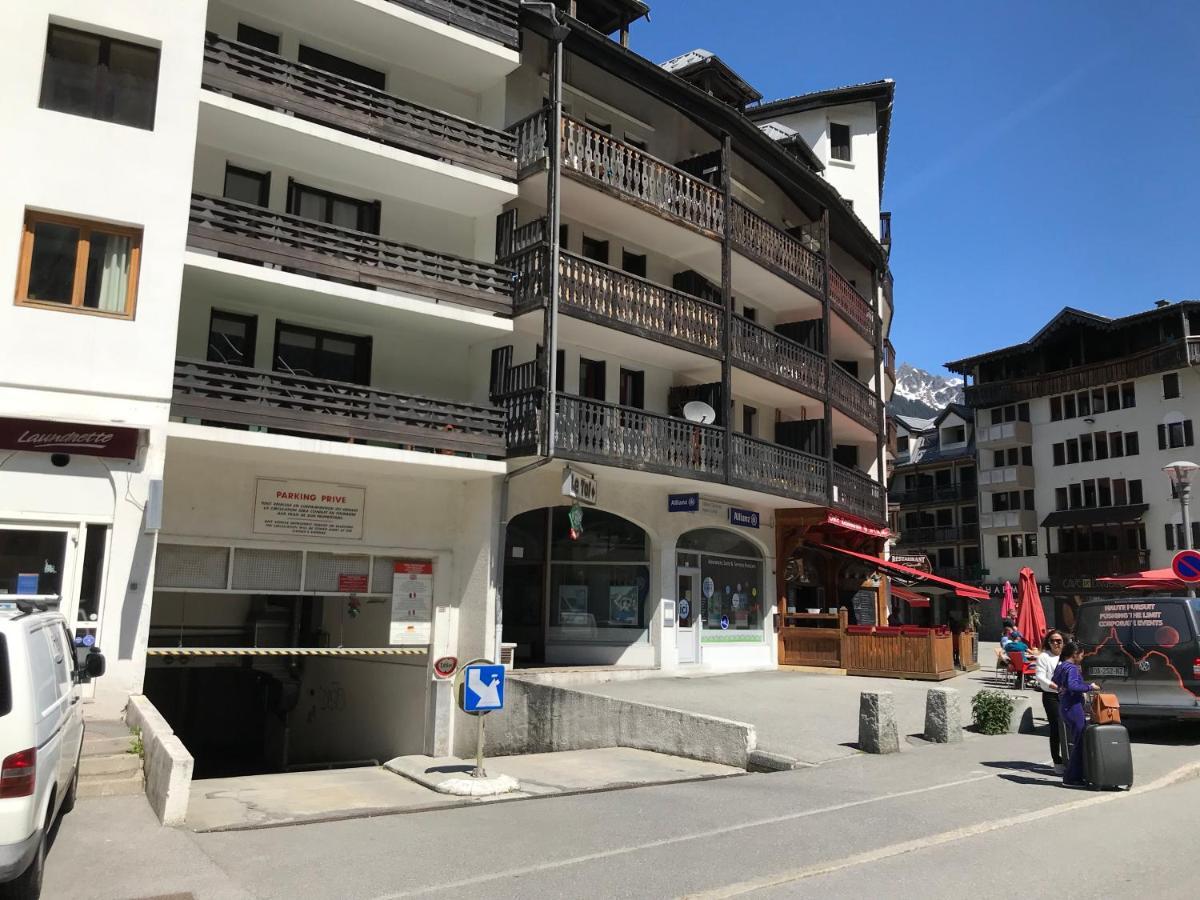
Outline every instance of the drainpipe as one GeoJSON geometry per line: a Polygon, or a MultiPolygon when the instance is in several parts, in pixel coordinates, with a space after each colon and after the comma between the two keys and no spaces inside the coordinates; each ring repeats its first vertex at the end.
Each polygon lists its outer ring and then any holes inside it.
{"type": "Polygon", "coordinates": [[[732,178],[731,173],[732,159],[731,136],[725,133],[722,140],[721,161],[721,179],[722,201],[724,209],[721,255],[723,318],[721,346],[722,355],[721,372],[721,392],[723,435],[723,481],[728,484],[731,478],[733,449],[732,434],[733,406],[731,376],[731,354],[733,318],[732,277],[732,178]]]}
{"type": "Polygon", "coordinates": [[[832,383],[833,379],[832,366],[832,322],[830,294],[830,245],[830,219],[828,207],[823,207],[821,211],[821,236],[823,255],[822,278],[822,312],[825,387],[823,422],[827,471],[826,504],[831,509],[834,504],[834,476],[832,418],[832,383]]]}
{"type": "Polygon", "coordinates": [[[879,478],[884,496],[882,513],[883,521],[887,523],[887,502],[886,498],[887,482],[885,465],[886,417],[883,394],[883,375],[881,369],[883,357],[883,321],[879,311],[880,299],[879,295],[881,280],[877,269],[872,269],[872,286],[873,316],[876,328],[876,338],[874,344],[874,366],[875,396],[879,403],[880,419],[877,423],[878,430],[877,439],[877,463],[879,478]]]}
{"type": "Polygon", "coordinates": [[[554,459],[556,438],[557,330],[560,257],[560,198],[561,164],[563,44],[570,31],[569,27],[559,21],[555,4],[548,2],[523,2],[520,7],[535,14],[527,23],[531,30],[545,37],[551,44],[552,62],[549,115],[547,126],[548,153],[547,200],[547,231],[549,278],[544,327],[543,346],[546,357],[544,383],[546,388],[545,423],[542,442],[542,457],[505,475],[502,480],[499,499],[497,548],[493,556],[493,582],[496,586],[494,660],[501,660],[504,577],[510,483],[516,477],[547,465],[554,459]]]}

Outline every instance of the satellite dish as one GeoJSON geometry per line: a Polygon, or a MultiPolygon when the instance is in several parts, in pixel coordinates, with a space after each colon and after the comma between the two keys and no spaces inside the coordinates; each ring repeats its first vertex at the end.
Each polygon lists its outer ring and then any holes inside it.
{"type": "Polygon", "coordinates": [[[710,405],[702,401],[690,401],[684,405],[683,410],[684,417],[689,421],[701,424],[710,424],[714,422],[716,417],[716,412],[710,405]]]}

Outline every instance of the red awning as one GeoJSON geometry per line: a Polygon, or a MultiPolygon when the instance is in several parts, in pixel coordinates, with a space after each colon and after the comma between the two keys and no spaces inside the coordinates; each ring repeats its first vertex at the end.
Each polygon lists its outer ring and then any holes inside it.
{"type": "Polygon", "coordinates": [[[1134,573],[1129,575],[1100,577],[1097,581],[1120,586],[1135,590],[1185,590],[1188,586],[1175,576],[1172,568],[1165,568],[1134,573]]]}
{"type": "Polygon", "coordinates": [[[929,598],[907,589],[892,582],[890,589],[892,595],[904,600],[910,607],[919,608],[923,608],[932,606],[929,598]]]}
{"type": "Polygon", "coordinates": [[[816,546],[869,563],[877,569],[902,576],[908,580],[928,583],[931,587],[935,586],[950,590],[958,596],[967,599],[987,600],[989,596],[986,590],[964,584],[866,554],[833,545],[817,543],[816,546]]]}

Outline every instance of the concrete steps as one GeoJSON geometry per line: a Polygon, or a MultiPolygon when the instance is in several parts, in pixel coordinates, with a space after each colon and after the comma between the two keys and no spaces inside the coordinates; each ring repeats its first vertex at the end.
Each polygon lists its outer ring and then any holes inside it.
{"type": "Polygon", "coordinates": [[[82,798],[130,795],[144,793],[144,781],[142,759],[132,751],[134,737],[123,722],[88,721],[86,725],[79,776],[78,796],[82,798]]]}

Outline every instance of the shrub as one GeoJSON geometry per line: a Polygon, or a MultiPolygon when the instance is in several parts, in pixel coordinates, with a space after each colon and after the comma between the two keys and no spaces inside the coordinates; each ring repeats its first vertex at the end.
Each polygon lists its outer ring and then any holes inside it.
{"type": "Polygon", "coordinates": [[[991,735],[1007,733],[1014,706],[1011,696],[1001,691],[988,689],[978,692],[972,699],[973,722],[981,733],[991,735]]]}

